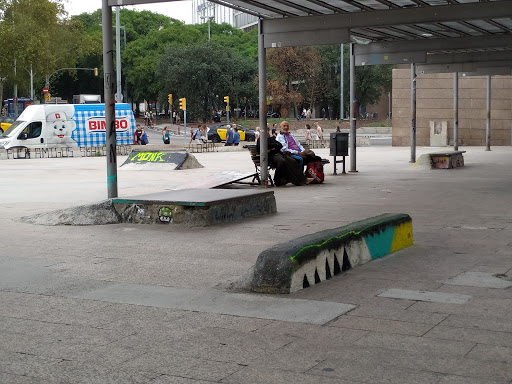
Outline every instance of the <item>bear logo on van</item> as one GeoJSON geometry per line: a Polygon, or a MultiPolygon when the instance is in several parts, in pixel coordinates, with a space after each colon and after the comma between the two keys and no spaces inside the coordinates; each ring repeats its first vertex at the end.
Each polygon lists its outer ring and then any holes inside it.
{"type": "Polygon", "coordinates": [[[48,131],[48,136],[47,138],[48,144],[61,144],[70,145],[70,144],[77,145],[76,141],[71,138],[72,132],[76,127],[76,122],[68,118],[65,112],[55,112],[50,114],[46,116],[48,131]]]}

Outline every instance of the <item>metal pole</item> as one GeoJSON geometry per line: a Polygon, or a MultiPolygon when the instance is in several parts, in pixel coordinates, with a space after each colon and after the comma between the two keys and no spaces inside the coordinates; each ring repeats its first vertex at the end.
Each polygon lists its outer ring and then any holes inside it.
{"type": "Polygon", "coordinates": [[[454,91],[454,130],[453,134],[454,138],[454,150],[458,152],[458,130],[459,126],[458,117],[458,98],[459,100],[458,93],[458,74],[456,71],[454,74],[454,83],[453,87],[454,91]]]}
{"type": "Polygon", "coordinates": [[[18,116],[19,111],[18,110],[18,98],[17,79],[16,80],[17,73],[17,63],[15,58],[14,63],[14,74],[15,82],[14,87],[13,104],[14,118],[16,119],[18,116]]]}
{"type": "Polygon", "coordinates": [[[410,162],[415,164],[416,160],[416,66],[413,62],[411,65],[411,157],[410,162]]]}
{"type": "Polygon", "coordinates": [[[491,77],[489,74],[487,77],[487,108],[486,129],[486,151],[490,151],[490,139],[491,133],[490,134],[491,113],[491,77]]]}
{"type": "Polygon", "coordinates": [[[264,46],[264,40],[262,20],[260,18],[258,26],[258,56],[259,78],[259,114],[260,136],[260,156],[261,182],[268,186],[268,150],[267,127],[267,106],[266,101],[267,97],[266,90],[266,78],[267,74],[266,69],[266,50],[264,46]]]}
{"type": "Polygon", "coordinates": [[[388,119],[392,118],[391,117],[391,92],[388,92],[388,119]]]}
{"type": "Polygon", "coordinates": [[[106,124],[107,173],[108,198],[114,198],[118,196],[117,173],[116,134],[115,129],[115,109],[114,88],[113,67],[114,69],[113,56],[112,15],[112,9],[108,4],[108,0],[102,0],[102,15],[103,55],[104,77],[105,120],[106,124]]]}
{"type": "Polygon", "coordinates": [[[355,95],[355,58],[353,44],[352,42],[350,45],[350,101],[351,105],[350,112],[350,137],[349,135],[350,143],[350,172],[357,172],[356,167],[356,120],[357,116],[356,112],[356,107],[357,105],[355,95]]]}
{"type": "Polygon", "coordinates": [[[340,71],[340,121],[342,121],[344,116],[343,104],[344,84],[344,44],[341,44],[341,50],[340,71]]]}
{"type": "Polygon", "coordinates": [[[212,40],[211,39],[210,26],[210,18],[208,15],[208,41],[212,40]]]}
{"type": "Polygon", "coordinates": [[[116,8],[116,70],[117,80],[116,103],[122,103],[123,99],[122,91],[121,76],[121,58],[120,45],[121,47],[120,40],[120,8],[118,5],[116,8]]]}
{"type": "Polygon", "coordinates": [[[184,140],[185,146],[187,142],[186,125],[186,109],[183,110],[184,116],[184,140]]]}
{"type": "Polygon", "coordinates": [[[32,62],[30,65],[30,96],[31,100],[34,100],[34,96],[33,79],[33,75],[32,62]]]}

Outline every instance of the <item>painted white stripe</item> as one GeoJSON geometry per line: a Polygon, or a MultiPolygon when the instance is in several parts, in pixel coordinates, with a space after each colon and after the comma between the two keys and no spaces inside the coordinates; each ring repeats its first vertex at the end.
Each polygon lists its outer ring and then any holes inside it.
{"type": "Polygon", "coordinates": [[[394,298],[399,299],[421,301],[442,303],[453,304],[463,304],[470,300],[473,296],[466,295],[454,294],[439,292],[417,291],[409,290],[393,289],[389,289],[384,292],[378,295],[379,297],[394,298]]]}
{"type": "Polygon", "coordinates": [[[280,297],[255,294],[242,294],[219,291],[213,291],[131,284],[115,284],[109,287],[81,293],[72,297],[76,298],[96,300],[111,302],[195,311],[275,320],[315,324],[324,324],[355,308],[354,305],[340,303],[290,299],[280,297]]]}

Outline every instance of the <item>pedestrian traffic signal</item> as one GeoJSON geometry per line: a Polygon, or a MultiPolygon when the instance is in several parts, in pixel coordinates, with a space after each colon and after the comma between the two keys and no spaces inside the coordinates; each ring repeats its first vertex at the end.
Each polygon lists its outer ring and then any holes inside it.
{"type": "Polygon", "coordinates": [[[186,110],[186,98],[180,98],[179,101],[179,108],[182,110],[186,110]]]}
{"type": "Polygon", "coordinates": [[[174,95],[170,94],[168,96],[168,100],[169,104],[172,104],[173,101],[172,96],[174,95]]]}
{"type": "Polygon", "coordinates": [[[228,104],[229,104],[229,96],[225,96],[224,98],[224,102],[228,104]]]}

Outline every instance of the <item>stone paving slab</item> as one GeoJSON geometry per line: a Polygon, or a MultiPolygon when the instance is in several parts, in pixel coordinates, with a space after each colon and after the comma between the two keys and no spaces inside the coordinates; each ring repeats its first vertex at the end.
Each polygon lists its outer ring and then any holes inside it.
{"type": "Polygon", "coordinates": [[[216,292],[173,288],[123,284],[86,292],[76,296],[76,298],[94,300],[169,308],[192,311],[206,312],[258,318],[317,324],[324,324],[355,308],[353,305],[338,303],[326,303],[318,301],[293,300],[277,297],[258,295],[216,292]]]}
{"type": "Polygon", "coordinates": [[[393,289],[389,289],[379,295],[379,297],[383,297],[400,299],[442,303],[453,304],[464,304],[472,298],[468,295],[461,295],[438,292],[417,291],[407,290],[393,289]]]}
{"type": "Polygon", "coordinates": [[[501,278],[496,277],[497,273],[475,272],[466,272],[462,274],[451,279],[448,279],[443,282],[444,284],[457,285],[461,285],[473,287],[491,288],[500,289],[504,289],[512,287],[512,281],[505,280],[501,278]]]}

